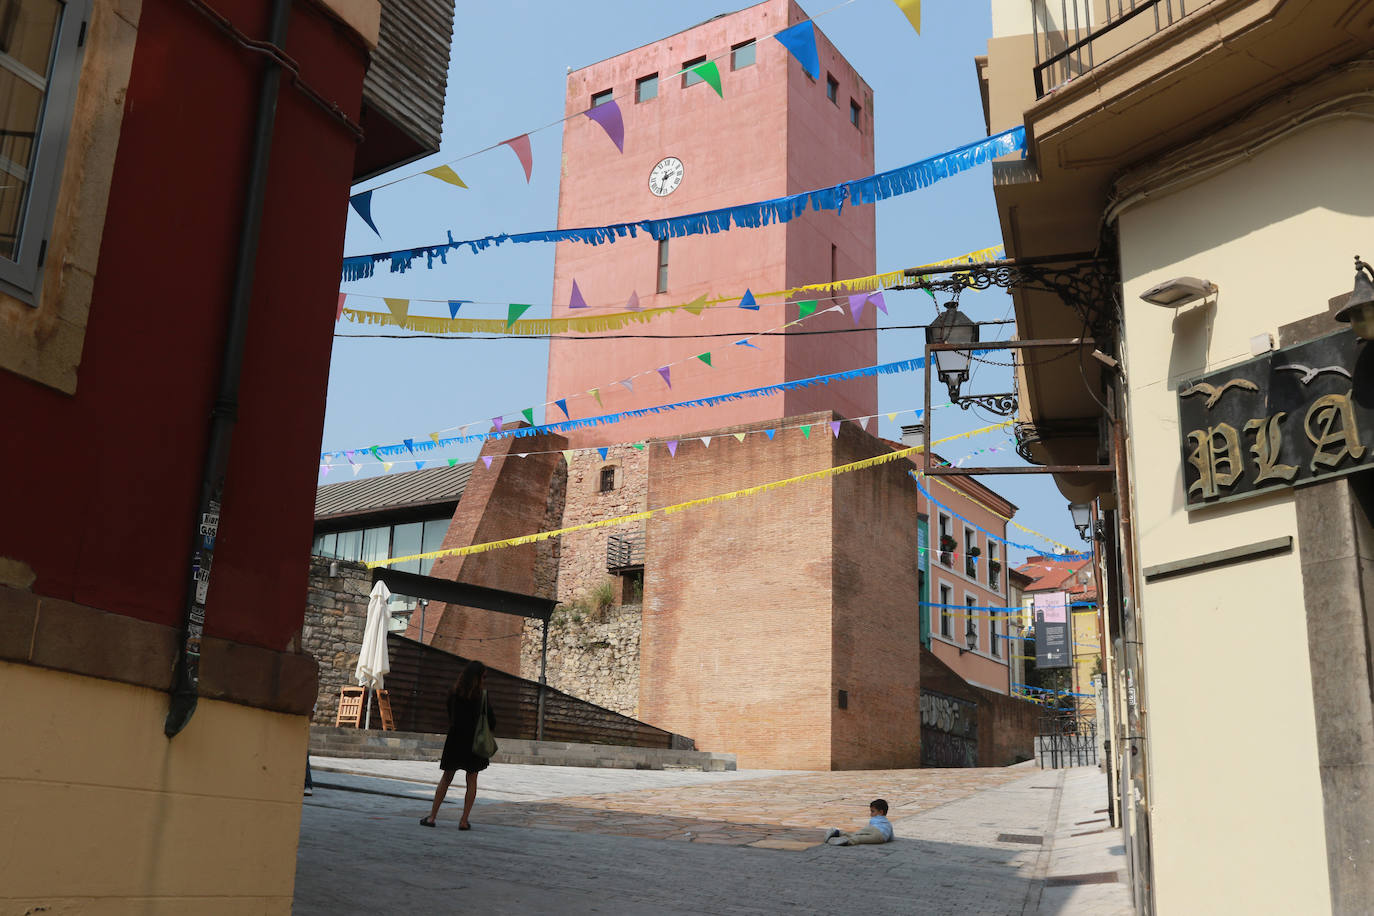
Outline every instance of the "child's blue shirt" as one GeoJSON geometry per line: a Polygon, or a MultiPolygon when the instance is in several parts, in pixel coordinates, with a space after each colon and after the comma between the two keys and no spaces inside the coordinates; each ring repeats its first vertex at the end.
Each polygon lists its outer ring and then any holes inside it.
{"type": "Polygon", "coordinates": [[[894,834],[893,828],[887,817],[879,815],[870,818],[869,825],[876,828],[882,832],[886,841],[892,841],[894,834]]]}

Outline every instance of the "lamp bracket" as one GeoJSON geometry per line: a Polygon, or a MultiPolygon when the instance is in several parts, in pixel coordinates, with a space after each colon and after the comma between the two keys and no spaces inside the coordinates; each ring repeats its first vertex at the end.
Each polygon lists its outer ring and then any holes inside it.
{"type": "Polygon", "coordinates": [[[1018,413],[1018,399],[1016,393],[997,393],[980,395],[962,395],[953,401],[962,409],[967,410],[975,406],[1000,416],[1012,417],[1018,413]]]}

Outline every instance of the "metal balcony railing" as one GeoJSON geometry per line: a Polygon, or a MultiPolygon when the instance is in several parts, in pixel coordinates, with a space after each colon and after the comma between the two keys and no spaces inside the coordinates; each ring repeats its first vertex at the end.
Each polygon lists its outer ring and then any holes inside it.
{"type": "Polygon", "coordinates": [[[1035,49],[1034,79],[1037,99],[1180,20],[1190,12],[1208,4],[1213,0],[1031,0],[1033,41],[1035,49]]]}
{"type": "Polygon", "coordinates": [[[609,536],[607,542],[607,570],[613,572],[620,572],[644,568],[644,536],[640,534],[627,536],[615,535],[609,536]]]}

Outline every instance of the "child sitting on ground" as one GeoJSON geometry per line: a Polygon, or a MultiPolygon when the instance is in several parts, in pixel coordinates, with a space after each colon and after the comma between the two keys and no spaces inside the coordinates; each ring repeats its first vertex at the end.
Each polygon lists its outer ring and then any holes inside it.
{"type": "Polygon", "coordinates": [[[888,805],[886,801],[880,798],[870,803],[870,819],[868,825],[847,834],[833,827],[826,833],[826,842],[831,845],[842,846],[860,844],[881,844],[893,840],[893,828],[887,817],[888,805]]]}

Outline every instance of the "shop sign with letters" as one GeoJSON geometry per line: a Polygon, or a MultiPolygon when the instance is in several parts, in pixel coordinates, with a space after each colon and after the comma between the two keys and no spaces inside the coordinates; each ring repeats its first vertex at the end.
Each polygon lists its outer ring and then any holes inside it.
{"type": "Polygon", "coordinates": [[[1364,469],[1374,461],[1374,352],[1347,330],[1300,344],[1178,385],[1182,474],[1186,507],[1191,510],[1264,492],[1277,487],[1292,487],[1364,469]]]}

